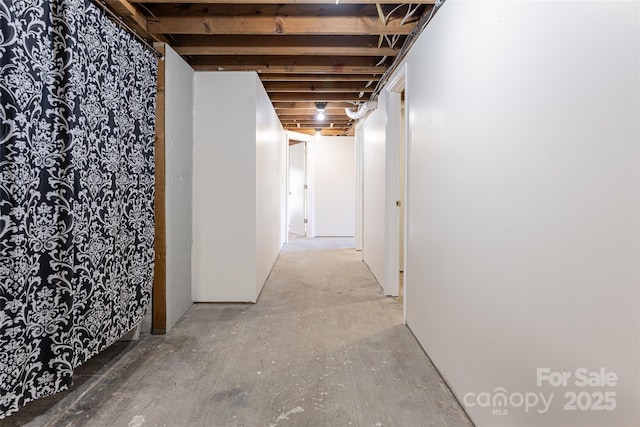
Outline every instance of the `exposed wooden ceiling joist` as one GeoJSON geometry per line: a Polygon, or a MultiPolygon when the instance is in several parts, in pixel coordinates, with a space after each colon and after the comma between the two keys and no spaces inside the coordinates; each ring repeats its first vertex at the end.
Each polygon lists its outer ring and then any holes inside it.
{"type": "Polygon", "coordinates": [[[130,18],[137,23],[139,27],[144,28],[146,31],[147,25],[146,18],[140,13],[136,7],[126,0],[105,0],[106,4],[118,15],[122,17],[126,17],[130,18]]]}
{"type": "Polygon", "coordinates": [[[240,65],[226,65],[204,64],[192,63],[193,70],[200,71],[256,71],[259,73],[291,73],[298,74],[302,73],[315,74],[337,74],[341,73],[352,74],[383,74],[387,67],[379,66],[349,66],[337,65],[333,66],[329,65],[270,65],[266,64],[240,65]]]}
{"type": "Polygon", "coordinates": [[[369,99],[368,93],[364,99],[358,96],[358,93],[281,93],[277,92],[269,94],[272,102],[287,101],[305,102],[303,101],[313,102],[347,101],[363,101],[369,99]]]}
{"type": "Polygon", "coordinates": [[[171,35],[175,40],[174,49],[183,46],[220,46],[233,47],[231,46],[244,47],[248,46],[257,47],[280,47],[284,46],[293,47],[378,47],[378,36],[351,36],[329,35],[318,36],[304,35],[190,35],[186,35],[171,35]]]}
{"type": "Polygon", "coordinates": [[[153,34],[148,31],[148,27],[147,18],[137,9],[139,8],[127,0],[105,0],[106,5],[119,17],[142,37],[148,39],[158,42],[167,42],[167,39],[162,34],[153,34]]]}
{"type": "Polygon", "coordinates": [[[370,47],[333,47],[329,46],[319,47],[295,47],[285,46],[262,47],[256,46],[180,46],[175,48],[176,52],[181,55],[275,55],[280,56],[287,55],[318,56],[316,55],[351,56],[372,56],[376,57],[389,56],[397,56],[398,49],[370,47]]]}
{"type": "Polygon", "coordinates": [[[366,82],[371,81],[375,82],[381,79],[381,75],[368,75],[364,74],[358,75],[351,75],[339,74],[335,75],[319,74],[277,74],[266,74],[260,77],[263,82],[284,82],[305,81],[309,82],[320,81],[353,81],[366,82]]]}
{"type": "Polygon", "coordinates": [[[154,39],[165,41],[197,71],[252,71],[257,72],[284,126],[301,133],[314,133],[317,128],[323,129],[323,135],[353,135],[355,123],[345,113],[345,108],[354,108],[370,98],[382,76],[394,62],[417,22],[431,10],[437,0],[420,0],[409,3],[382,3],[370,0],[329,0],[105,0],[119,15],[137,31],[154,39]],[[317,121],[316,102],[326,102],[325,121],[317,121]]]}
{"type": "Polygon", "coordinates": [[[314,115],[295,115],[297,116],[289,115],[279,115],[279,116],[283,122],[288,122],[311,121],[320,123],[343,122],[348,122],[352,120],[343,114],[341,115],[337,115],[325,116],[325,120],[317,120],[314,115]]]}
{"type": "Polygon", "coordinates": [[[330,128],[340,128],[344,129],[349,127],[350,123],[343,122],[339,123],[323,122],[324,123],[310,122],[303,122],[299,123],[282,123],[283,127],[292,127],[294,126],[298,128],[326,128],[327,126],[330,128]],[[335,126],[330,126],[333,124],[335,126]],[[297,125],[300,124],[300,127],[297,125]]]}
{"type": "Polygon", "coordinates": [[[315,82],[311,83],[303,82],[264,82],[263,84],[265,88],[269,93],[282,92],[330,92],[334,93],[355,92],[372,92],[374,87],[364,87],[364,82],[315,82]]]}
{"type": "MultiPolygon", "coordinates": [[[[317,109],[277,109],[277,115],[283,119],[287,119],[290,117],[295,118],[299,118],[315,116],[317,113],[317,109]]],[[[325,110],[325,116],[329,118],[332,117],[339,117],[346,118],[344,111],[344,107],[340,109],[329,109],[325,110]]]]}
{"type": "MultiPolygon", "coordinates": [[[[188,4],[192,3],[199,4],[257,4],[283,4],[283,0],[131,0],[132,3],[137,3],[158,4],[167,3],[188,4]]],[[[374,5],[378,3],[387,4],[398,4],[393,2],[387,2],[376,0],[339,0],[338,5],[353,4],[365,4],[374,5]]],[[[288,0],[286,4],[336,4],[336,0],[288,0]]],[[[435,4],[437,0],[414,0],[411,4],[435,4]]]]}
{"type": "Polygon", "coordinates": [[[377,17],[363,16],[299,16],[295,17],[277,16],[223,16],[193,17],[171,16],[148,21],[148,29],[150,33],[165,34],[248,34],[271,35],[283,34],[300,35],[368,35],[372,34],[391,35],[397,34],[404,35],[409,34],[414,27],[410,25],[401,25],[399,20],[390,21],[385,25],[377,17]]]}
{"type": "Polygon", "coordinates": [[[293,4],[289,3],[269,4],[260,3],[246,4],[198,4],[194,3],[186,4],[170,3],[166,4],[146,4],[155,17],[172,16],[195,17],[224,16],[232,16],[236,17],[243,16],[285,16],[289,17],[302,16],[377,16],[376,7],[371,5],[341,5],[337,7],[333,4],[293,4]]]}
{"type": "Polygon", "coordinates": [[[303,56],[268,56],[264,55],[240,56],[231,56],[197,56],[192,59],[193,65],[241,65],[245,64],[256,65],[266,65],[313,66],[317,65],[337,67],[333,72],[339,72],[340,67],[357,66],[376,67],[379,60],[378,58],[362,57],[350,57],[316,56],[311,57],[303,56]]]}
{"type": "Polygon", "coordinates": [[[328,126],[324,127],[310,126],[287,125],[283,128],[290,130],[303,133],[310,133],[315,134],[317,129],[321,129],[321,134],[326,134],[330,133],[335,135],[336,134],[343,134],[349,130],[351,126],[336,126],[332,127],[328,126]]]}
{"type": "MultiPolygon", "coordinates": [[[[275,109],[278,112],[283,109],[311,109],[315,110],[317,105],[313,102],[302,102],[280,101],[276,101],[272,100],[275,109]]],[[[355,105],[349,102],[339,102],[328,102],[326,106],[327,111],[333,109],[354,108],[355,105]]]]}

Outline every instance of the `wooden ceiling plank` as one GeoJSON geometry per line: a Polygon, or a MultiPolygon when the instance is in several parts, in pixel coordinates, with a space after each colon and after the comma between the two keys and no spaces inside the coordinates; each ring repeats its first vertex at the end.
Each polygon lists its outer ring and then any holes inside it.
{"type": "Polygon", "coordinates": [[[352,93],[273,93],[269,96],[272,102],[281,101],[292,101],[301,102],[305,101],[310,102],[319,102],[342,101],[365,101],[369,99],[369,95],[367,94],[362,98],[358,97],[358,93],[352,93]]]}
{"type": "MultiPolygon", "coordinates": [[[[202,4],[227,4],[231,5],[236,4],[256,4],[257,1],[260,4],[283,4],[283,0],[130,0],[133,3],[161,4],[166,3],[187,4],[191,3],[202,4]]],[[[401,4],[397,2],[385,3],[378,0],[341,0],[338,2],[342,5],[347,4],[353,4],[374,5],[378,3],[387,4],[401,4]]],[[[335,0],[288,0],[285,4],[335,4],[335,0]]],[[[411,4],[435,4],[437,0],[413,0],[411,4]]]]}
{"type": "Polygon", "coordinates": [[[149,32],[163,34],[258,34],[271,35],[276,34],[309,35],[343,35],[400,34],[405,35],[410,33],[414,26],[410,24],[400,25],[400,20],[394,20],[384,25],[376,17],[364,16],[298,16],[294,17],[278,16],[211,16],[207,17],[162,17],[157,20],[149,20],[148,25],[149,32]]]}
{"type": "Polygon", "coordinates": [[[350,123],[349,119],[331,120],[320,121],[316,120],[297,120],[281,119],[281,123],[286,124],[291,124],[312,125],[325,126],[331,123],[334,123],[334,125],[349,125],[350,123]]]}
{"type": "Polygon", "coordinates": [[[361,75],[334,75],[312,74],[265,74],[260,76],[261,80],[264,82],[292,82],[297,81],[301,82],[326,81],[354,81],[361,82],[376,81],[380,80],[381,76],[361,75]]]}
{"type": "MultiPolygon", "coordinates": [[[[293,4],[289,3],[271,4],[257,2],[250,4],[236,4],[230,3],[204,4],[192,3],[182,4],[176,3],[154,4],[149,3],[145,5],[154,16],[158,17],[181,16],[199,17],[216,16],[286,16],[290,17],[297,16],[376,16],[376,8],[372,5],[341,5],[337,7],[333,4],[293,4]]],[[[401,12],[395,15],[400,16],[401,12]]]]}
{"type": "Polygon", "coordinates": [[[164,35],[158,34],[153,34],[148,31],[148,23],[147,19],[137,8],[137,7],[127,0],[105,0],[107,7],[117,15],[122,18],[123,21],[144,38],[153,40],[156,42],[162,42],[167,43],[168,41],[164,35]]]}
{"type": "Polygon", "coordinates": [[[372,93],[374,88],[371,87],[367,88],[361,88],[347,88],[343,89],[339,88],[318,88],[314,89],[304,88],[293,88],[289,89],[285,88],[265,88],[269,94],[284,93],[312,93],[317,94],[348,93],[353,93],[357,94],[361,92],[368,93],[372,93]]]}
{"type": "MultiPolygon", "coordinates": [[[[314,116],[317,114],[317,110],[315,109],[276,109],[278,116],[283,117],[301,118],[314,116]]],[[[326,117],[347,117],[343,107],[338,109],[329,109],[325,110],[326,117]]],[[[355,108],[352,104],[350,107],[344,107],[347,108],[355,108]]]]}
{"type": "Polygon", "coordinates": [[[297,56],[293,55],[283,56],[240,56],[226,55],[224,56],[200,56],[192,57],[191,61],[191,65],[214,65],[219,67],[248,65],[252,67],[257,65],[269,67],[272,66],[327,66],[332,67],[333,71],[339,73],[345,68],[356,66],[361,66],[372,67],[377,66],[378,58],[372,57],[349,57],[319,56],[297,56]]]}
{"type": "Polygon", "coordinates": [[[192,64],[192,68],[197,71],[255,71],[259,73],[293,73],[298,74],[302,73],[317,74],[338,74],[342,73],[349,74],[380,74],[386,72],[386,67],[377,66],[342,66],[302,65],[269,65],[265,64],[247,65],[222,65],[192,64]]]}
{"type": "Polygon", "coordinates": [[[248,46],[257,47],[278,47],[282,46],[299,47],[378,47],[377,42],[377,36],[362,35],[358,36],[330,35],[314,36],[316,35],[199,35],[183,35],[172,35],[176,40],[175,46],[225,46],[229,47],[233,46],[244,47],[248,46]]]}
{"type": "Polygon", "coordinates": [[[118,15],[122,17],[127,17],[131,18],[143,28],[144,28],[146,32],[147,26],[146,18],[140,14],[136,7],[126,0],[105,0],[106,4],[118,15]]]}
{"type": "Polygon", "coordinates": [[[374,92],[372,87],[365,88],[362,82],[318,82],[310,84],[303,82],[262,82],[268,93],[277,92],[358,92],[362,91],[367,92],[374,92]]]}
{"type": "MultiPolygon", "coordinates": [[[[294,115],[284,114],[277,114],[283,120],[290,121],[301,120],[316,120],[316,114],[311,114],[299,113],[294,115]]],[[[333,114],[325,115],[325,119],[323,121],[327,122],[332,121],[349,121],[350,119],[346,115],[342,109],[342,112],[338,114],[333,114]]]]}
{"type": "Polygon", "coordinates": [[[175,51],[181,55],[254,55],[258,56],[263,55],[289,55],[312,56],[322,55],[341,56],[373,56],[377,57],[388,56],[396,56],[399,50],[390,48],[364,47],[334,47],[330,46],[320,47],[315,47],[311,46],[307,47],[275,46],[271,47],[249,46],[176,46],[175,51]]]}
{"type": "MultiPolygon", "coordinates": [[[[353,136],[354,132],[352,127],[348,128],[321,128],[321,136],[353,136]]],[[[298,128],[293,126],[291,127],[285,127],[285,129],[309,135],[315,135],[315,130],[313,127],[309,128],[298,128]]]]}
{"type": "Polygon", "coordinates": [[[346,122],[320,122],[322,123],[310,121],[298,122],[285,122],[281,121],[282,126],[296,126],[300,125],[300,127],[331,127],[332,123],[336,127],[347,127],[352,123],[346,122]]]}
{"type": "MultiPolygon", "coordinates": [[[[272,101],[273,105],[277,112],[283,109],[316,109],[316,106],[314,102],[306,102],[276,101],[272,101]]],[[[335,109],[354,108],[354,104],[347,102],[333,101],[335,102],[327,102],[327,110],[331,109],[335,109]]]]}

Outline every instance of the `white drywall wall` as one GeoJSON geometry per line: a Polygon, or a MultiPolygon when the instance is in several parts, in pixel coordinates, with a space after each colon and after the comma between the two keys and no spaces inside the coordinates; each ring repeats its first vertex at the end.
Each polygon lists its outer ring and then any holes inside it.
{"type": "MultiPolygon", "coordinates": [[[[479,2],[447,1],[408,54],[407,107],[409,164],[408,192],[407,313],[409,326],[479,426],[639,426],[639,219],[640,15],[638,2],[479,2]],[[615,410],[564,410],[564,405],[571,402],[566,392],[583,393],[583,402],[598,402],[598,393],[614,392],[615,410]],[[575,383],[578,368],[616,373],[616,386],[578,387],[575,383]],[[537,386],[538,368],[571,374],[566,387],[537,386]],[[516,394],[555,393],[546,412],[540,401],[526,412],[516,394]],[[478,396],[485,392],[490,401],[502,391],[513,400],[503,407],[485,406],[478,396]]],[[[385,121],[376,110],[365,122],[365,259],[376,276],[380,241],[376,230],[383,230],[377,190],[383,188],[380,127],[385,121]]]]}
{"type": "Polygon", "coordinates": [[[371,112],[360,128],[364,135],[363,188],[363,259],[379,283],[384,281],[385,261],[385,152],[386,94],[382,92],[379,98],[377,109],[371,112]]]}
{"type": "Polygon", "coordinates": [[[315,200],[313,214],[315,225],[315,236],[355,236],[355,211],[356,207],[355,176],[355,137],[339,137],[317,136],[313,142],[314,147],[313,156],[309,158],[313,163],[313,188],[315,200]]]}
{"type": "Polygon", "coordinates": [[[255,301],[256,297],[256,96],[255,75],[251,73],[233,72],[196,72],[195,76],[194,115],[193,270],[193,299],[198,302],[215,301],[255,301]]]}
{"type": "Polygon", "coordinates": [[[356,206],[355,229],[355,249],[358,251],[362,251],[363,247],[363,187],[364,139],[364,132],[362,129],[362,122],[358,121],[356,124],[355,137],[356,175],[356,206]]]}
{"type": "Polygon", "coordinates": [[[193,297],[195,301],[238,301],[255,302],[284,241],[284,233],[286,202],[286,135],[256,73],[246,72],[200,72],[195,74],[194,140],[194,229],[193,262],[193,297]]]}
{"type": "Polygon", "coordinates": [[[286,152],[287,148],[286,135],[273,106],[257,74],[251,73],[254,80],[254,90],[256,94],[255,110],[255,133],[254,137],[255,151],[255,192],[256,198],[254,210],[255,222],[256,280],[255,278],[256,298],[260,292],[268,276],[280,250],[284,242],[282,229],[286,210],[286,152]]]}
{"type": "Polygon", "coordinates": [[[166,330],[168,331],[192,304],[191,277],[192,218],[193,133],[193,86],[194,70],[168,46],[165,46],[165,176],[166,242],[166,330]]]}

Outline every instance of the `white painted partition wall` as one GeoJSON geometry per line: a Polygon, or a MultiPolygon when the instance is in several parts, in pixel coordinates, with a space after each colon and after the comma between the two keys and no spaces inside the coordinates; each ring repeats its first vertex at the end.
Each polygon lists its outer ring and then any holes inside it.
{"type": "Polygon", "coordinates": [[[283,242],[282,237],[286,149],[284,132],[256,74],[245,72],[197,72],[195,76],[194,117],[194,194],[193,234],[193,300],[200,302],[231,301],[255,302],[283,242]]]}
{"type": "MultiPolygon", "coordinates": [[[[408,174],[407,323],[478,426],[639,426],[640,288],[640,160],[640,2],[526,2],[447,1],[405,58],[407,66],[408,174]],[[588,387],[576,383],[581,368],[594,372],[606,371],[618,379],[605,385],[588,387]],[[569,373],[566,385],[553,386],[544,378],[538,383],[538,372],[569,373]],[[531,408],[518,400],[528,395],[531,408]],[[580,403],[572,402],[571,392],[581,397],[580,403]]],[[[376,276],[380,277],[384,207],[378,190],[384,186],[384,109],[378,109],[364,121],[364,258],[376,276]]]]}
{"type": "Polygon", "coordinates": [[[308,158],[312,164],[310,186],[314,201],[312,213],[314,226],[314,233],[310,236],[355,236],[355,228],[356,199],[355,158],[355,137],[339,137],[317,136],[311,144],[313,148],[312,153],[308,158]]]}
{"type": "Polygon", "coordinates": [[[194,71],[172,48],[165,45],[165,192],[166,238],[166,332],[170,329],[190,307],[192,303],[191,280],[192,218],[193,135],[193,87],[194,71]]]}
{"type": "Polygon", "coordinates": [[[360,129],[363,135],[363,248],[362,253],[363,259],[379,283],[383,283],[385,275],[385,147],[386,101],[386,93],[382,92],[378,101],[378,108],[370,113],[366,120],[361,124],[360,129]]]}
{"type": "Polygon", "coordinates": [[[255,294],[257,299],[285,240],[283,231],[286,227],[286,171],[287,141],[286,134],[267,94],[257,74],[250,73],[254,80],[254,88],[256,96],[256,100],[254,108],[256,120],[255,135],[255,208],[254,206],[256,245],[255,249],[256,265],[255,294]]]}
{"type": "Polygon", "coordinates": [[[356,204],[355,225],[355,249],[358,251],[362,251],[363,247],[363,189],[364,145],[364,133],[361,121],[356,122],[355,139],[355,143],[356,185],[355,191],[356,191],[355,199],[356,204]]]}

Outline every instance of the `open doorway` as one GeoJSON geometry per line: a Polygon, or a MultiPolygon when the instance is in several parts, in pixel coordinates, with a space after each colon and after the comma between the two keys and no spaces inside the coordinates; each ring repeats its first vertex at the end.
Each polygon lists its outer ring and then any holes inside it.
{"type": "Polygon", "coordinates": [[[406,203],[405,198],[405,164],[406,142],[405,127],[406,129],[405,100],[405,92],[403,89],[401,93],[400,118],[399,159],[398,157],[399,169],[399,174],[398,178],[399,182],[399,205],[398,220],[399,226],[398,230],[399,270],[399,297],[404,299],[404,280],[405,258],[405,207],[406,203]]]}
{"type": "Polygon", "coordinates": [[[290,140],[289,149],[289,168],[288,172],[289,178],[288,204],[288,232],[301,237],[307,237],[307,197],[306,193],[307,187],[307,175],[306,142],[290,140]]]}
{"type": "Polygon", "coordinates": [[[406,179],[407,173],[407,144],[409,107],[406,103],[406,65],[399,69],[387,86],[387,118],[385,146],[385,282],[383,287],[387,296],[402,296],[406,307],[407,290],[408,284],[406,266],[407,251],[406,206],[408,202],[406,197],[407,191],[406,179]]]}

